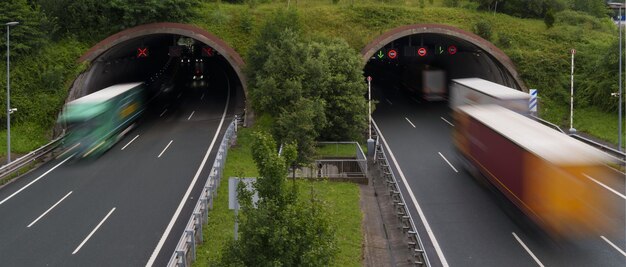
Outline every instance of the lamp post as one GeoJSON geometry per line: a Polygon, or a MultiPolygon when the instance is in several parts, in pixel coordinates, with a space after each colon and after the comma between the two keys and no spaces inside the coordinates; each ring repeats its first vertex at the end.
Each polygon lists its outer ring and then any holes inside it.
{"type": "Polygon", "coordinates": [[[13,110],[11,109],[10,104],[10,38],[9,40],[10,32],[10,26],[14,26],[19,24],[19,22],[6,22],[7,34],[7,111],[7,164],[11,163],[11,152],[10,129],[10,115],[13,110]]]}

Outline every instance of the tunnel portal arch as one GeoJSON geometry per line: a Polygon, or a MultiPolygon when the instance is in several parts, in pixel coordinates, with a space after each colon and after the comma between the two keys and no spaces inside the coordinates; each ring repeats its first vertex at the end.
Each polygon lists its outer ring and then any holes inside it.
{"type": "Polygon", "coordinates": [[[366,64],[376,53],[389,44],[404,37],[411,36],[428,34],[441,35],[464,42],[468,43],[476,47],[486,54],[493,62],[498,70],[503,73],[501,83],[507,86],[515,88],[522,91],[529,92],[519,75],[512,60],[501,50],[492,43],[475,34],[448,25],[436,24],[413,24],[398,27],[387,31],[372,40],[367,46],[363,48],[361,52],[363,63],[366,64]]]}

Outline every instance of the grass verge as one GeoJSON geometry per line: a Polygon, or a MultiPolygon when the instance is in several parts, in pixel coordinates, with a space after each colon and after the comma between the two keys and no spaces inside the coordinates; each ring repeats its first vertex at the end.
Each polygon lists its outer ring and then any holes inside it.
{"type": "MultiPolygon", "coordinates": [[[[238,176],[243,177],[254,177],[258,175],[251,153],[252,133],[254,129],[243,128],[238,133],[237,145],[230,149],[225,164],[224,177],[220,184],[213,208],[209,213],[209,221],[204,230],[203,236],[205,242],[197,248],[197,259],[192,266],[213,266],[220,257],[225,243],[234,237],[234,212],[228,209],[228,177],[238,176]]],[[[362,216],[359,204],[359,185],[348,183],[315,182],[299,180],[300,193],[303,198],[310,193],[311,189],[317,191],[321,199],[327,202],[333,223],[337,230],[336,234],[339,251],[333,266],[361,266],[361,253],[362,241],[361,222],[362,216]]]]}

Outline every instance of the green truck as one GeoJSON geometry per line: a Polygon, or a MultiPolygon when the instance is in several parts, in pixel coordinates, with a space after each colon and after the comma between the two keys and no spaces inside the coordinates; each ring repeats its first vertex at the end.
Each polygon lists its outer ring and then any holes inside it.
{"type": "Polygon", "coordinates": [[[121,139],[133,127],[135,122],[144,109],[144,96],[146,88],[145,84],[140,82],[115,85],[105,88],[67,103],[58,121],[66,127],[66,132],[62,146],[66,153],[78,158],[96,157],[101,155],[121,139]]]}

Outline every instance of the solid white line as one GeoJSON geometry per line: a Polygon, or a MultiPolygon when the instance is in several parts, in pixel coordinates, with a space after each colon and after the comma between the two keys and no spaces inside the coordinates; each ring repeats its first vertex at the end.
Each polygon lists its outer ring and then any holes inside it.
{"type": "Polygon", "coordinates": [[[136,139],[140,136],[139,135],[135,135],[137,136],[135,137],[124,146],[120,149],[123,150],[128,146],[136,139]]]}
{"type": "Polygon", "coordinates": [[[626,196],[620,193],[604,184],[586,174],[583,173],[584,176],[593,181],[599,185],[610,191],[615,194],[624,199],[626,199],[626,196]]]}
{"type": "Polygon", "coordinates": [[[539,266],[544,267],[544,266],[539,260],[532,252],[524,243],[513,231],[512,233],[515,238],[523,247],[532,257],[536,262],[539,266]]]}
{"type": "Polygon", "coordinates": [[[448,267],[449,266],[434,234],[426,218],[411,189],[408,185],[408,183],[399,165],[396,160],[394,155],[387,143],[382,133],[378,127],[374,120],[371,120],[373,124],[380,136],[380,137],[387,148],[390,156],[407,190],[412,201],[427,232],[439,257],[441,262],[444,267],[448,267]]]}
{"type": "Polygon", "coordinates": [[[458,173],[458,171],[447,159],[446,157],[445,159],[445,155],[444,157],[441,152],[438,152],[439,154],[453,170],[457,173],[458,173]]]}
{"type": "Polygon", "coordinates": [[[114,207],[100,222],[91,232],[81,243],[72,253],[72,255],[76,254],[82,247],[101,226],[115,210],[116,208],[114,207]]]}
{"type": "MultiPolygon", "coordinates": [[[[189,196],[205,164],[208,159],[209,155],[213,148],[224,122],[228,107],[230,98],[230,83],[227,76],[228,90],[226,102],[221,120],[211,143],[205,155],[203,160],[196,173],[192,181],[185,194],[182,198],[176,210],[163,234],[147,263],[146,262],[146,266],[152,266],[154,263],[157,257],[172,229],[175,223],[183,208],[185,203],[189,196]]],[[[226,75],[225,71],[224,73],[225,77],[226,75]]]]}
{"type": "Polygon", "coordinates": [[[167,109],[165,109],[160,115],[161,118],[167,111],[167,109]]]}
{"type": "Polygon", "coordinates": [[[200,100],[204,100],[203,99],[205,95],[205,93],[203,93],[200,99],[200,100]]]}
{"type": "Polygon", "coordinates": [[[0,200],[0,205],[7,201],[22,191],[27,188],[31,185],[36,182],[49,173],[64,163],[68,160],[72,158],[75,154],[75,153],[70,156],[44,173],[34,180],[29,183],[28,184],[12,194],[8,197],[1,201],[0,200]]]}
{"type": "Polygon", "coordinates": [[[454,124],[453,124],[444,118],[442,117],[440,117],[441,119],[453,127],[454,127],[454,124]]]}
{"type": "Polygon", "coordinates": [[[614,248],[624,256],[626,257],[626,252],[621,249],[609,240],[603,236],[600,236],[600,237],[614,248]]]}
{"type": "Polygon", "coordinates": [[[393,105],[392,102],[388,99],[386,99],[386,103],[387,102],[391,105],[393,105]]]}
{"type": "Polygon", "coordinates": [[[405,117],[405,118],[410,125],[414,128],[416,128],[416,127],[409,119],[405,117]]]}
{"type": "Polygon", "coordinates": [[[159,159],[162,155],[167,149],[171,144],[173,141],[172,139],[167,145],[158,156],[159,159]]]}
{"type": "Polygon", "coordinates": [[[67,194],[42,214],[27,226],[27,228],[29,228],[48,213],[59,204],[66,198],[71,194],[72,194],[72,191],[71,191],[67,194]]]}
{"type": "Polygon", "coordinates": [[[192,111],[192,112],[188,118],[189,121],[193,115],[194,115],[195,111],[192,111]]]}

